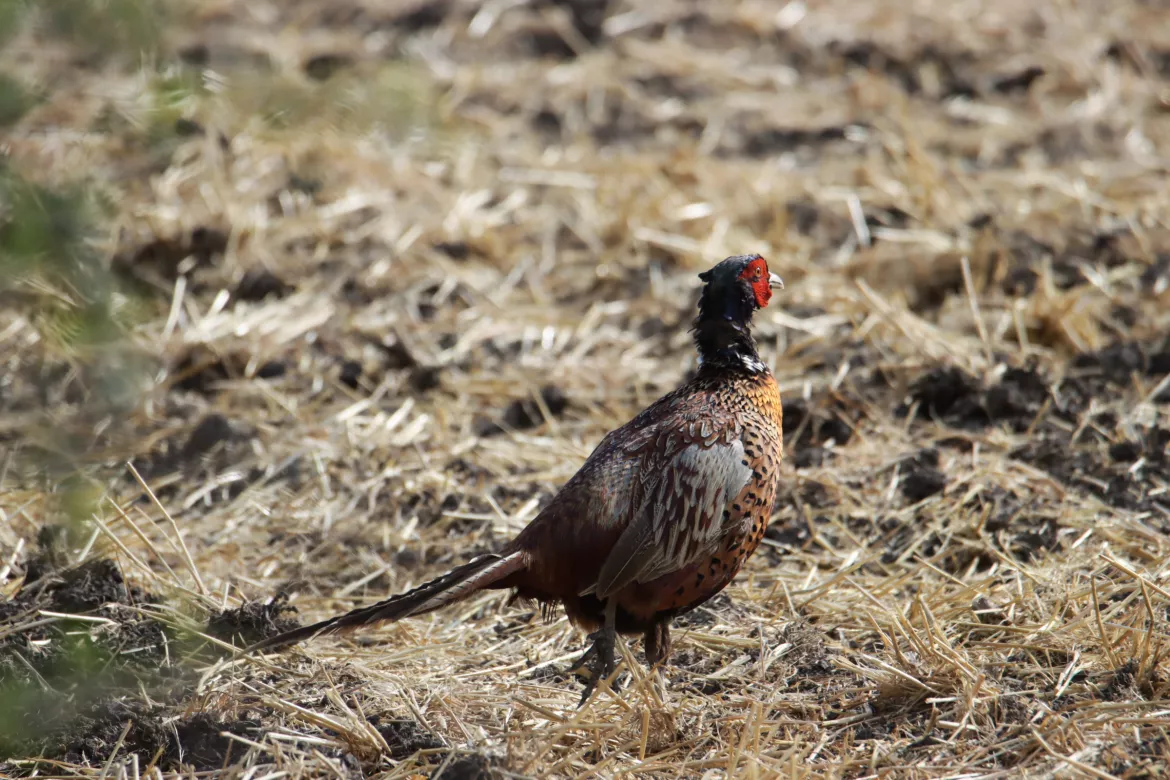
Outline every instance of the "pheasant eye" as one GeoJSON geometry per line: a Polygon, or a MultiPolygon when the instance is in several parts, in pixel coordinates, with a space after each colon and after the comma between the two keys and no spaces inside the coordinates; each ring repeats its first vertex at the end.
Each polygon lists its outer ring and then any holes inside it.
{"type": "Polygon", "coordinates": [[[740,275],[741,279],[748,281],[756,282],[765,276],[765,267],[762,259],[756,259],[743,270],[740,275]]]}

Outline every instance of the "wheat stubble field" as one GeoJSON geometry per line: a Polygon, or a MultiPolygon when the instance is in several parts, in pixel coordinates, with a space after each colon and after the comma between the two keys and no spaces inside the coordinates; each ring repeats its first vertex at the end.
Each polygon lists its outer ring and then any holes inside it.
{"type": "Polygon", "coordinates": [[[164,8],[116,0],[107,4],[50,2],[17,15],[0,54],[6,198],[0,199],[0,249],[48,247],[0,281],[0,774],[45,777],[517,777],[1136,778],[1161,776],[1170,761],[1170,452],[1170,189],[1170,8],[1158,1],[697,3],[689,1],[196,2],[164,8]],[[785,395],[786,459],[777,509],[764,544],[726,593],[679,621],[663,702],[629,642],[624,690],[575,710],[581,683],[567,672],[584,641],[564,620],[491,593],[431,616],[248,660],[234,646],[404,590],[501,543],[529,520],[600,439],[695,368],[689,336],[701,271],[727,254],[760,251],[788,285],[756,319],[756,333],[785,395]],[[89,263],[81,273],[43,260],[71,247],[89,263]]]}

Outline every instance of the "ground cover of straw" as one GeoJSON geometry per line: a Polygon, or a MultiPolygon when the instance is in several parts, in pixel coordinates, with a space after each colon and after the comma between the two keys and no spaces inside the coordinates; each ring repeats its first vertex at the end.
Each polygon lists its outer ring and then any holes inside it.
{"type": "Polygon", "coordinates": [[[9,75],[47,89],[0,143],[14,171],[49,188],[85,179],[113,214],[97,242],[131,312],[123,344],[98,360],[66,349],[52,327],[17,304],[0,309],[0,620],[0,673],[27,694],[20,717],[43,728],[9,744],[0,772],[57,776],[346,777],[1156,777],[1170,757],[1168,427],[1170,333],[1170,44],[1166,9],[1149,2],[688,3],[258,2],[196,2],[163,27],[157,63],[145,69],[37,28],[23,30],[0,54],[9,75]],[[701,270],[730,253],[762,252],[788,285],[755,326],[785,396],[786,457],[778,503],[765,543],[727,592],[680,621],[660,701],[630,641],[623,689],[575,710],[580,684],[567,670],[584,641],[563,619],[489,593],[432,616],[258,658],[238,658],[230,646],[402,591],[502,542],[529,520],[603,436],[694,369],[689,335],[701,270]],[[94,400],[112,373],[130,389],[114,412],[94,400]],[[85,479],[56,482],[63,459],[85,479]]]}

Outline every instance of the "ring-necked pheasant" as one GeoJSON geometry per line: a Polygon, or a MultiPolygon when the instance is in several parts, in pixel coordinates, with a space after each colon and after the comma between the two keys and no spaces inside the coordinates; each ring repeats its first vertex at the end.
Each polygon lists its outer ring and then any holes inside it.
{"type": "Polygon", "coordinates": [[[333,633],[431,612],[484,589],[514,589],[516,597],[538,600],[545,608],[561,604],[574,625],[591,630],[591,647],[579,663],[587,664],[592,676],[580,701],[583,705],[598,682],[615,671],[615,634],[644,634],[647,662],[652,666],[669,657],[671,619],[704,603],[724,588],[758,546],[772,511],[782,447],[780,395],[773,375],[759,357],[749,328],[754,311],[768,305],[774,287],[784,286],[759,255],[731,256],[699,276],[705,282],[692,332],[701,363],[694,377],[606,436],[582,466],[526,528],[499,553],[481,556],[402,595],[256,643],[249,651],[289,644],[322,633],[333,633]]]}

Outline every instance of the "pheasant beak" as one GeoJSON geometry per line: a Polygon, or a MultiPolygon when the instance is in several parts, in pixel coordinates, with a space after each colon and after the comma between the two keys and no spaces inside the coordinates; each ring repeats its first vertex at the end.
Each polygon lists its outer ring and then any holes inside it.
{"type": "Polygon", "coordinates": [[[784,289],[784,283],[780,276],[773,272],[769,272],[769,283],[771,288],[775,288],[784,289]]]}

